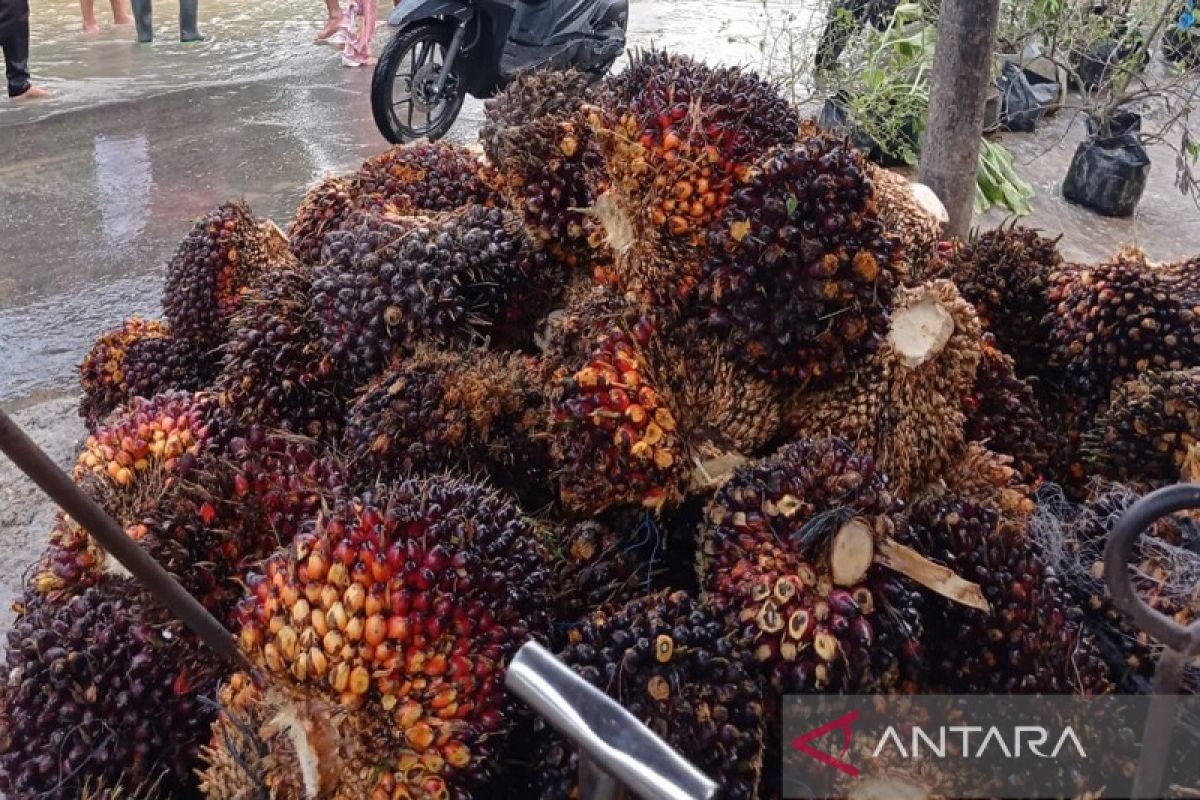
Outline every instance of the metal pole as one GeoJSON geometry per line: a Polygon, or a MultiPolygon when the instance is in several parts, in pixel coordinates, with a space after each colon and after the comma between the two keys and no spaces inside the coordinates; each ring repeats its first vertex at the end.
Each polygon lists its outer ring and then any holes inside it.
{"type": "Polygon", "coordinates": [[[126,568],[158,601],[177,617],[214,651],[243,669],[252,670],[252,666],[230,633],[156,561],[125,533],[121,526],[71,480],[20,428],[6,413],[0,410],[0,450],[76,522],[94,536],[104,549],[126,568]]]}

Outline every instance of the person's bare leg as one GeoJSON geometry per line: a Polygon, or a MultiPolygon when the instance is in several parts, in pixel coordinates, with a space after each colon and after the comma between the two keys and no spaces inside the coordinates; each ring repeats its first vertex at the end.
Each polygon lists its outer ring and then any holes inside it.
{"type": "Polygon", "coordinates": [[[342,22],[343,16],[338,0],[325,0],[328,14],[328,19],[326,24],[314,41],[322,42],[330,38],[338,29],[342,22]]]}
{"type": "Polygon", "coordinates": [[[130,14],[128,0],[110,0],[113,17],[115,25],[132,25],[134,20],[130,14]]]}
{"type": "Polygon", "coordinates": [[[94,34],[99,32],[99,27],[95,17],[94,8],[94,0],[80,0],[82,16],[82,26],[85,34],[94,34]]]}

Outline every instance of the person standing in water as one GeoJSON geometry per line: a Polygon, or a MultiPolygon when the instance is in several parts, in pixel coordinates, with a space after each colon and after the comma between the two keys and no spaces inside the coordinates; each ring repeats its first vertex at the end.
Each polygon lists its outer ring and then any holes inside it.
{"type": "MultiPolygon", "coordinates": [[[[180,42],[198,42],[204,39],[197,28],[198,0],[179,0],[180,10],[180,42]]],[[[132,0],[132,4],[137,33],[137,38],[140,43],[148,43],[153,41],[152,13],[152,0],[132,0]]]]}
{"type": "MultiPolygon", "coordinates": [[[[99,32],[99,26],[96,19],[94,8],[94,0],[80,0],[81,5],[83,30],[88,34],[94,34],[99,32]]],[[[133,19],[127,10],[126,0],[110,0],[114,23],[116,25],[129,25],[133,23],[133,19]]]]}
{"type": "Polygon", "coordinates": [[[377,61],[370,54],[370,47],[377,23],[378,0],[350,0],[340,33],[344,36],[341,54],[341,64],[345,67],[373,66],[377,61]]]}
{"type": "Polygon", "coordinates": [[[32,85],[28,68],[29,42],[29,9],[28,0],[0,0],[0,47],[3,51],[6,68],[8,94],[10,98],[20,100],[31,100],[50,96],[50,91],[32,85]]]}
{"type": "Polygon", "coordinates": [[[319,44],[331,44],[339,46],[345,44],[344,37],[337,37],[343,21],[343,15],[338,0],[325,0],[328,14],[327,22],[314,41],[319,44]]]}

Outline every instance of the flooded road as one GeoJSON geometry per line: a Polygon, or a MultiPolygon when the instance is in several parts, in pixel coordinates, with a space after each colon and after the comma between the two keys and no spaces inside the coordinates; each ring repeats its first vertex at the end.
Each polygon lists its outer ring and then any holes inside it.
{"type": "MultiPolygon", "coordinates": [[[[97,9],[103,31],[93,38],[81,34],[78,4],[67,0],[33,0],[31,64],[36,78],[58,94],[49,102],[24,106],[0,102],[0,404],[66,464],[83,429],[75,416],[75,366],[96,336],[131,314],[158,315],[163,267],[195,218],[226,199],[244,197],[258,214],[286,225],[307,184],[326,172],[346,170],[385,147],[371,120],[368,96],[370,71],[340,68],[333,51],[310,43],[324,16],[323,3],[274,0],[200,0],[200,23],[207,42],[179,44],[177,6],[161,0],[155,5],[157,44],[136,45],[132,28],[107,24],[108,8],[97,9]]],[[[1154,150],[1155,167],[1139,216],[1125,221],[1106,220],[1065,204],[1057,190],[1083,128],[1061,115],[1035,136],[1008,136],[1023,175],[1039,190],[1030,224],[1064,235],[1062,246],[1070,258],[1100,260],[1124,242],[1138,242],[1157,260],[1176,259],[1200,251],[1200,211],[1172,188],[1173,157],[1167,150],[1154,150]]],[[[630,46],[661,45],[715,62],[754,63],[760,54],[755,42],[763,20],[762,0],[631,0],[630,46]]],[[[24,567],[40,550],[50,519],[48,507],[6,460],[0,459],[0,627],[7,625],[9,601],[24,567]]],[[[451,140],[474,142],[483,115],[480,102],[469,99],[451,140]]],[[[825,0],[768,0],[774,20],[787,5],[802,26],[825,0]]],[[[381,24],[376,51],[392,33],[381,24]]]]}

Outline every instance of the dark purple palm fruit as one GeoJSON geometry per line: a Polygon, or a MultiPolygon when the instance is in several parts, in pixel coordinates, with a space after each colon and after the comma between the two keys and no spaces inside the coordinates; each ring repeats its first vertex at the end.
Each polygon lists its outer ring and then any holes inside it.
{"type": "Polygon", "coordinates": [[[983,443],[993,452],[1011,457],[1014,465],[1026,483],[1032,485],[1047,476],[1064,443],[1057,439],[1056,433],[1047,423],[1034,390],[1035,379],[1027,380],[1017,376],[1013,359],[995,347],[993,334],[988,333],[985,337],[974,387],[965,401],[966,420],[965,431],[967,440],[983,443]]]}
{"type": "Polygon", "coordinates": [[[289,245],[292,252],[303,265],[314,266],[320,263],[325,235],[338,229],[355,209],[353,186],[348,178],[327,176],[307,191],[288,230],[289,245]]]}
{"type": "Polygon", "coordinates": [[[1161,268],[1150,263],[1143,252],[1128,247],[1108,262],[1094,266],[1068,265],[1052,273],[1049,292],[1050,308],[1044,322],[1050,333],[1049,368],[1066,395],[1068,409],[1078,412],[1078,429],[1085,432],[1108,401],[1111,391],[1124,381],[1138,378],[1148,371],[1180,370],[1200,365],[1200,280],[1194,270],[1161,268]]]}
{"type": "MultiPolygon", "coordinates": [[[[748,643],[742,642],[704,605],[683,592],[663,593],[634,600],[608,611],[598,611],[571,631],[568,643],[558,657],[585,680],[608,694],[720,786],[719,797],[734,799],[758,797],[766,723],[763,688],[758,679],[748,643]]],[[[576,753],[542,722],[536,721],[539,754],[535,774],[536,796],[548,800],[578,797],[578,762],[576,753]]]]}
{"type": "Polygon", "coordinates": [[[261,225],[244,202],[227,202],[196,222],[167,267],[163,298],[164,313],[174,336],[187,343],[198,358],[207,359],[225,339],[227,323],[241,305],[244,290],[276,260],[276,248],[271,238],[282,236],[277,229],[261,225]]]}
{"type": "Polygon", "coordinates": [[[357,497],[337,499],[285,549],[246,578],[247,593],[238,610],[239,642],[255,664],[295,691],[354,715],[360,730],[374,737],[373,753],[385,774],[411,789],[405,768],[419,762],[463,796],[492,776],[495,756],[511,727],[515,706],[503,688],[504,665],[526,640],[545,637],[550,626],[549,573],[540,534],[517,506],[488,488],[446,477],[406,480],[357,497]]]}
{"type": "Polygon", "coordinates": [[[1109,672],[1084,625],[1084,610],[1073,602],[1056,571],[1047,564],[1035,540],[1030,535],[1027,518],[1013,516],[989,505],[946,498],[933,498],[916,502],[910,518],[919,553],[951,569],[957,575],[980,586],[991,610],[977,610],[933,595],[927,598],[925,619],[928,678],[950,693],[1043,694],[1101,694],[1111,691],[1109,672]]]}
{"type": "Polygon", "coordinates": [[[172,337],[168,326],[160,321],[134,317],[125,321],[121,327],[107,332],[100,337],[85,356],[79,367],[82,392],[80,414],[90,430],[94,430],[113,410],[135,397],[152,397],[164,391],[177,390],[193,391],[199,389],[209,365],[202,363],[186,344],[172,337]]]}
{"type": "Polygon", "coordinates": [[[570,525],[549,545],[554,573],[554,619],[563,623],[580,621],[587,615],[605,608],[624,605],[628,601],[647,592],[662,566],[653,562],[657,543],[647,531],[622,521],[613,526],[597,520],[587,520],[570,525]]]}
{"type": "Polygon", "coordinates": [[[396,146],[365,161],[359,169],[349,177],[350,191],[360,207],[373,200],[394,208],[398,213],[405,214],[421,211],[451,211],[471,205],[502,206],[502,200],[495,187],[496,179],[494,172],[465,147],[441,141],[396,146]]]}
{"type": "Polygon", "coordinates": [[[342,446],[349,458],[355,483],[362,486],[394,481],[413,474],[433,474],[449,469],[484,472],[496,485],[545,504],[551,467],[542,390],[528,356],[475,349],[459,353],[418,346],[411,356],[401,359],[364,388],[348,412],[342,446]]]}
{"type": "Polygon", "coordinates": [[[1107,479],[1125,482],[1157,484],[1173,483],[1179,480],[1190,449],[1197,444],[1200,433],[1200,367],[1177,371],[1151,372],[1118,385],[1112,394],[1107,408],[1097,419],[1094,428],[1083,436],[1083,451],[1090,467],[1107,479]]]}
{"type": "Polygon", "coordinates": [[[26,582],[25,590],[27,594],[47,597],[54,603],[78,594],[102,580],[107,554],[84,529],[64,513],[60,513],[49,536],[49,544],[33,568],[26,582]]]}
{"type": "Polygon", "coordinates": [[[703,525],[697,564],[703,598],[752,644],[754,658],[775,689],[785,692],[865,692],[898,690],[908,684],[921,653],[921,596],[907,580],[874,564],[877,540],[908,538],[900,507],[870,456],[859,455],[838,439],[801,439],[773,456],[740,468],[710,502],[703,525]]]}
{"type": "Polygon", "coordinates": [[[422,343],[524,342],[532,336],[533,323],[552,294],[558,278],[527,237],[519,219],[507,211],[475,205],[435,218],[364,224],[326,238],[327,260],[313,275],[313,306],[319,317],[323,340],[333,358],[361,385],[382,371],[391,357],[422,343]]]}
{"type": "Polygon", "coordinates": [[[581,108],[592,99],[593,92],[586,76],[578,71],[539,70],[522,73],[498,95],[485,104],[486,120],[479,137],[490,162],[497,166],[502,179],[501,190],[510,207],[522,214],[531,238],[573,268],[585,265],[591,258],[588,236],[590,221],[584,212],[593,205],[595,188],[603,188],[603,162],[581,108]]]}
{"type": "Polygon", "coordinates": [[[930,277],[946,278],[954,282],[964,298],[974,306],[986,331],[994,335],[999,349],[1013,357],[1019,377],[1025,378],[1043,373],[1048,355],[1046,334],[1043,321],[1052,308],[1048,293],[1051,273],[1061,267],[1062,258],[1057,248],[1058,240],[1045,237],[1034,229],[1012,226],[986,232],[966,243],[945,248],[932,265],[930,277]]]}
{"type": "Polygon", "coordinates": [[[250,287],[240,309],[230,322],[231,333],[223,349],[223,367],[213,386],[223,408],[241,425],[257,425],[289,431],[315,438],[332,438],[340,430],[347,391],[332,359],[322,342],[319,321],[310,306],[311,279],[307,273],[289,270],[267,272],[250,287]]]}
{"type": "Polygon", "coordinates": [[[822,135],[811,138],[793,148],[771,151],[746,171],[719,223],[709,232],[710,256],[705,264],[701,296],[709,308],[708,323],[718,333],[729,336],[729,353],[766,378],[802,385],[831,380],[845,374],[855,360],[875,349],[887,329],[887,310],[900,266],[900,246],[883,228],[861,154],[849,142],[822,135]]]}
{"type": "Polygon", "coordinates": [[[206,743],[214,712],[200,699],[215,693],[220,667],[201,652],[193,637],[154,603],[143,597],[133,580],[111,576],[61,605],[44,598],[31,598],[8,634],[7,668],[0,699],[0,789],[10,797],[78,798],[85,785],[94,789],[155,781],[172,797],[195,796],[199,748],[206,743]]]}

